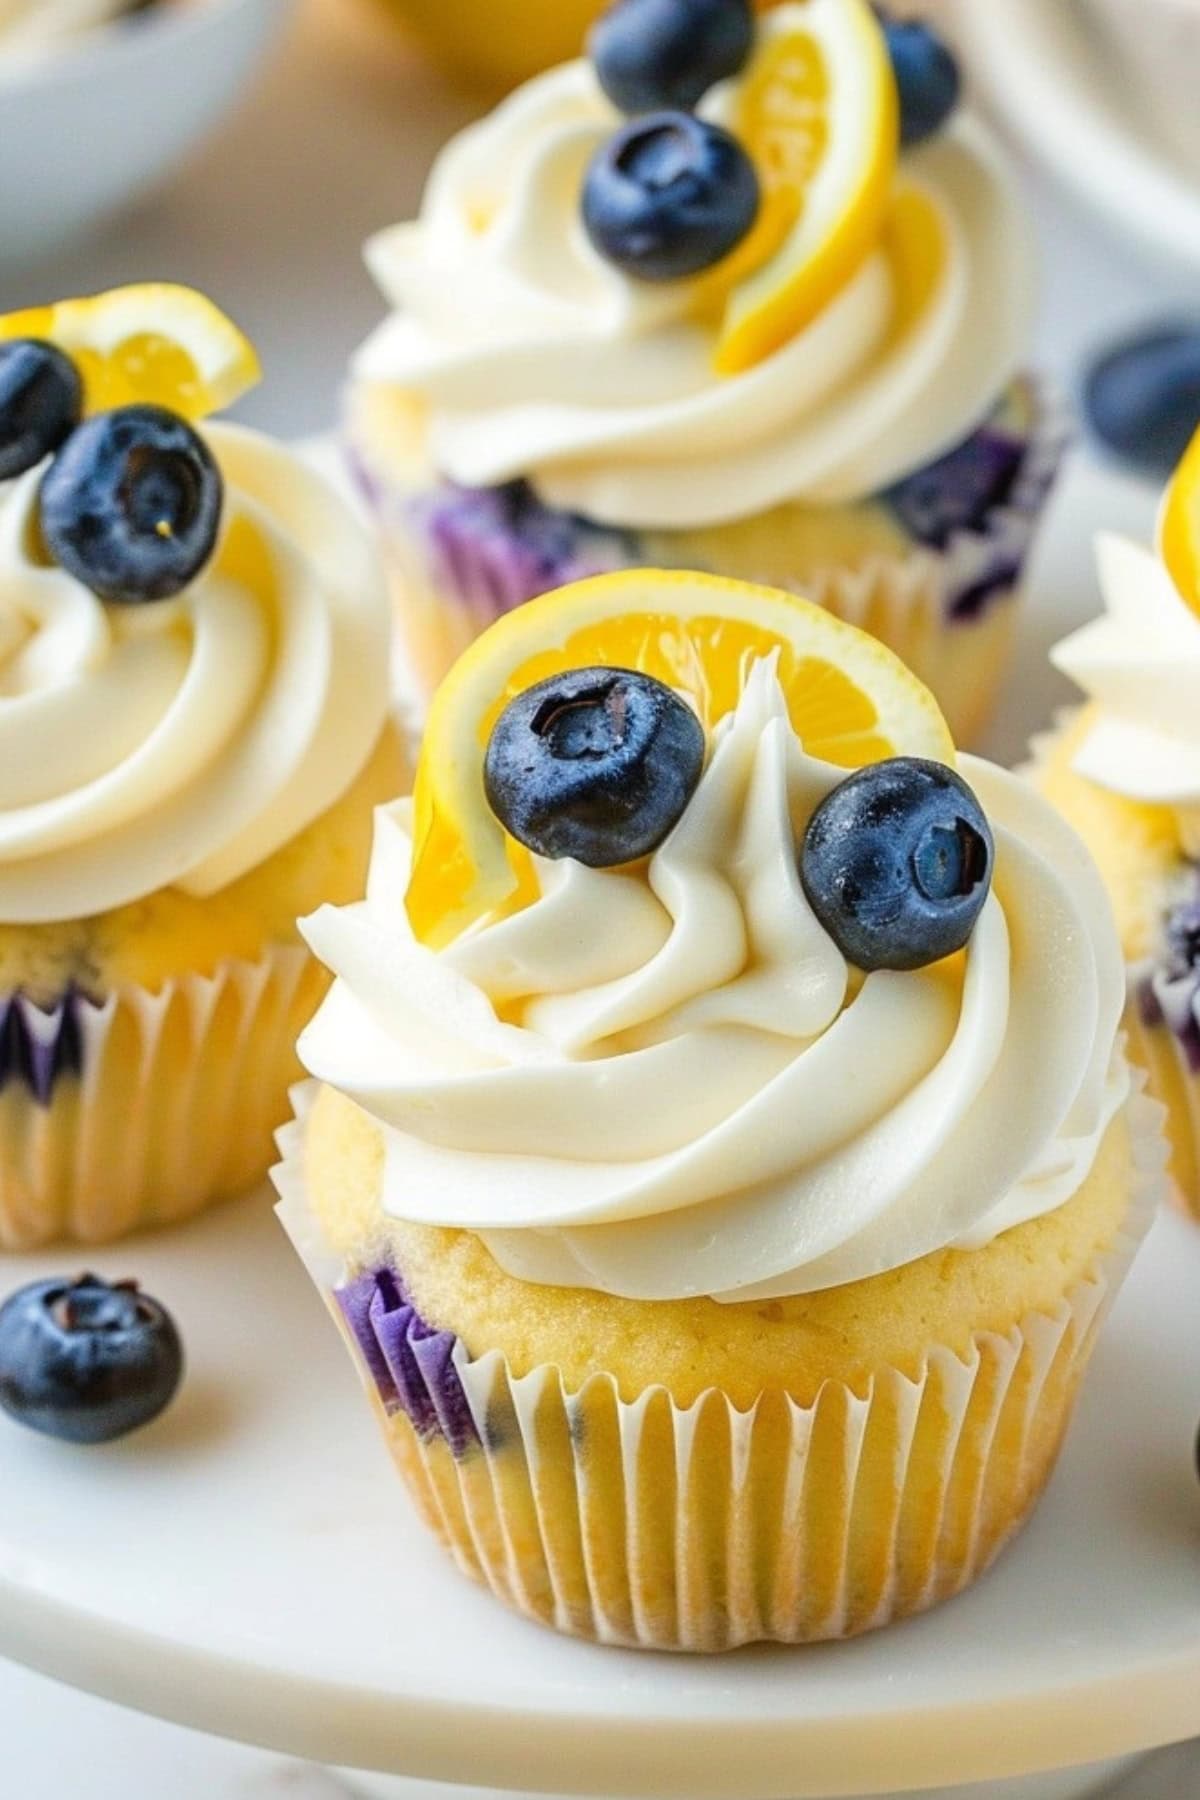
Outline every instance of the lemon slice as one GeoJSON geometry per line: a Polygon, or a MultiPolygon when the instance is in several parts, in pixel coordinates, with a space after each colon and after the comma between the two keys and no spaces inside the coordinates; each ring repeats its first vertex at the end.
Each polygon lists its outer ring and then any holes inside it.
{"type": "Polygon", "coordinates": [[[771,354],[812,321],[846,283],[874,246],[890,202],[899,144],[898,95],[885,40],[867,0],[807,0],[763,21],[758,49],[744,77],[732,127],[754,160],[773,234],[782,239],[760,265],[737,282],[728,295],[715,354],[716,367],[721,374],[736,374],[771,354]],[[782,215],[788,223],[781,235],[777,223],[782,215]]]}
{"type": "Polygon", "coordinates": [[[777,651],[779,675],[794,728],[810,755],[853,769],[898,753],[951,762],[955,747],[933,697],[884,645],[812,604],[778,590],[678,571],[625,571],[582,581],[518,607],[491,627],[458,662],[434,697],[416,778],[414,860],[406,904],[414,931],[425,944],[441,946],[482,915],[518,908],[535,894],[530,857],[502,828],[488,806],[483,785],[483,756],[494,723],[509,700],[538,681],[572,668],[597,665],[634,669],[656,677],[686,695],[708,730],[735,708],[753,661],[777,651]]]}
{"type": "Polygon", "coordinates": [[[1200,613],[1200,432],[1196,433],[1168,486],[1159,519],[1159,548],[1162,559],[1179,593],[1193,610],[1200,613]]]}
{"type": "Polygon", "coordinates": [[[0,340],[31,336],[52,342],[74,360],[83,380],[85,411],[89,414],[136,402],[160,404],[194,421],[227,407],[258,381],[261,369],[252,344],[208,298],[184,286],[149,282],[13,313],[0,318],[0,340]]]}

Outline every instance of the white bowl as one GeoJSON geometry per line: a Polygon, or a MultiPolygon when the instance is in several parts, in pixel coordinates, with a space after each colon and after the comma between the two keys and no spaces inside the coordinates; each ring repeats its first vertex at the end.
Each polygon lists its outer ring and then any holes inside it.
{"type": "MultiPolygon", "coordinates": [[[[968,54],[971,73],[1017,135],[1069,190],[1096,211],[1125,242],[1145,248],[1177,269],[1200,270],[1200,174],[1165,134],[1157,134],[1140,98],[1140,83],[1132,80],[1087,7],[1071,0],[958,0],[953,17],[968,54]]],[[[1123,0],[1130,14],[1146,23],[1149,9],[1144,0],[1123,0]]]]}
{"type": "Polygon", "coordinates": [[[179,0],[106,26],[34,61],[0,59],[0,260],[5,266],[49,252],[160,183],[220,118],[254,70],[292,0],[179,0]]]}

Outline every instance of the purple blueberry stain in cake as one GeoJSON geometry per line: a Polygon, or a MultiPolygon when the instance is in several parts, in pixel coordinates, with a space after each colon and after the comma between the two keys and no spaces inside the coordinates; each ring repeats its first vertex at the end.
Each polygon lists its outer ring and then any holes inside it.
{"type": "Polygon", "coordinates": [[[43,1008],[18,991],[0,1002],[0,1093],[12,1085],[23,1086],[38,1104],[49,1107],[60,1082],[70,1078],[78,1079],[83,1073],[85,1038],[84,1014],[96,1008],[96,1002],[73,987],[59,1000],[43,1008]]]}
{"type": "Polygon", "coordinates": [[[337,1290],[335,1296],[349,1330],[387,1412],[403,1412],[422,1439],[443,1436],[455,1456],[460,1458],[480,1443],[479,1433],[454,1362],[455,1333],[430,1327],[413,1304],[397,1271],[385,1265],[361,1274],[337,1290]]]}
{"type": "Polygon", "coordinates": [[[989,425],[979,430],[957,447],[889,488],[882,497],[915,541],[944,552],[958,533],[981,530],[996,508],[1010,503],[1027,448],[1023,438],[989,425]]]}
{"type": "Polygon", "coordinates": [[[1200,894],[1183,899],[1165,914],[1163,924],[1163,948],[1159,960],[1143,966],[1134,973],[1132,985],[1140,1020],[1148,1028],[1167,1027],[1178,1040],[1191,1072],[1200,1075],[1200,894]]]}
{"type": "Polygon", "coordinates": [[[639,558],[636,536],[609,529],[543,504],[526,481],[514,481],[499,487],[472,489],[446,484],[411,504],[411,518],[430,554],[434,579],[443,590],[457,595],[485,623],[529,600],[567,583],[636,564],[639,558]]]}

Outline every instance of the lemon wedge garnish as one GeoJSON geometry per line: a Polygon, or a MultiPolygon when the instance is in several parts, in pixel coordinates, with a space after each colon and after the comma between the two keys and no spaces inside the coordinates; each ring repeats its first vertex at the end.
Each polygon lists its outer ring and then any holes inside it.
{"type": "Polygon", "coordinates": [[[751,665],[774,652],[791,722],[809,755],[852,769],[900,753],[951,762],[954,742],[932,696],[891,652],[873,638],[804,600],[769,588],[681,571],[620,571],[577,583],[516,608],[493,625],[457,663],[433,699],[416,780],[413,868],[406,902],[413,930],[424,943],[439,947],[483,915],[520,906],[535,893],[528,853],[507,836],[487,803],[483,781],[484,752],[499,713],[513,697],[544,678],[575,668],[599,665],[632,669],[656,677],[687,697],[708,730],[735,709],[751,665]]]}

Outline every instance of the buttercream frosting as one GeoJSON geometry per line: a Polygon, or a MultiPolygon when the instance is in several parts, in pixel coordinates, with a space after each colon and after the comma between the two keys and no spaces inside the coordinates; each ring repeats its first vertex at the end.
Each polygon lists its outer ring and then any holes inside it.
{"type": "Polygon", "coordinates": [[[388,601],[368,536],[326,484],[291,453],[244,428],[213,424],[203,428],[224,476],[222,539],[207,569],[177,598],[146,605],[108,605],[40,553],[37,520],[40,467],[0,489],[0,923],[25,923],[88,916],[172,885],[198,897],[214,893],[260,863],[340,797],[368,758],[388,712],[388,601]]]}
{"type": "Polygon", "coordinates": [[[1077,772],[1103,787],[1132,800],[1168,806],[1175,814],[1183,847],[1190,854],[1200,854],[1200,622],[1175,585],[1163,561],[1150,550],[1115,534],[1102,534],[1097,543],[1098,570],[1105,607],[1104,615],[1065,639],[1051,651],[1052,660],[1090,697],[1089,723],[1073,762],[1077,772]]]}
{"type": "Polygon", "coordinates": [[[705,773],[681,821],[642,871],[606,871],[534,859],[540,897],[516,915],[484,920],[437,953],[412,938],[403,904],[411,853],[407,802],[381,813],[366,900],[348,909],[322,908],[303,929],[337,980],[300,1047],[309,1071],[350,1095],[380,1122],[386,1144],[382,1205],[395,1218],[478,1231],[503,1267],[520,1278],[659,1301],[704,1293],[726,1302],[798,1294],[870,1276],[945,1246],[974,1246],[1064,1203],[1083,1181],[1128,1080],[1114,1045],[1124,998],[1123,964],[1103,885],[1072,830],[1023,782],[971,757],[959,762],[990,817],[997,843],[993,886],[965,954],[916,972],[856,972],[812,915],[797,873],[797,847],[813,809],[845,773],[808,756],[794,734],[771,662],[754,667],[737,711],[717,729],[705,773]]]}
{"type": "MultiPolygon", "coordinates": [[[[526,477],[550,504],[624,527],[686,528],[746,517],[783,501],[841,502],[876,493],[961,441],[982,419],[1019,366],[1029,328],[1032,285],[1029,233],[1004,162],[979,123],[964,118],[902,160],[902,180],[928,198],[941,223],[946,253],[915,323],[898,331],[899,277],[881,242],[804,330],[744,374],[722,375],[713,368],[719,320],[697,314],[697,282],[639,283],[605,261],[591,245],[579,220],[579,194],[587,162],[621,122],[586,61],[578,61],[539,77],[453,141],[435,163],[418,221],[385,231],[369,245],[367,261],[395,311],[357,355],[356,380],[418,398],[427,415],[428,454],[438,473],[471,487],[526,477]]],[[[699,110],[726,125],[737,116],[737,78],[712,90],[699,110]]],[[[794,4],[775,8],[758,26],[766,38],[795,26],[806,9],[794,4]]]]}

